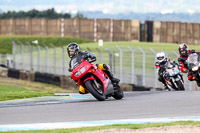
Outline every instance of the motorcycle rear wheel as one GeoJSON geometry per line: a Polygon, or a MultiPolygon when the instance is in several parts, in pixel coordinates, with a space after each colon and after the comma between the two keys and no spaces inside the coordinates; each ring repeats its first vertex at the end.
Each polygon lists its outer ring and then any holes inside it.
{"type": "Polygon", "coordinates": [[[85,85],[88,90],[96,99],[100,101],[104,101],[106,98],[102,88],[97,88],[97,87],[94,82],[94,80],[87,80],[85,83],[85,85]]]}
{"type": "Polygon", "coordinates": [[[117,85],[113,88],[115,88],[115,91],[113,96],[111,96],[117,100],[119,100],[123,98],[124,96],[123,90],[121,89],[119,85],[117,85]]]}

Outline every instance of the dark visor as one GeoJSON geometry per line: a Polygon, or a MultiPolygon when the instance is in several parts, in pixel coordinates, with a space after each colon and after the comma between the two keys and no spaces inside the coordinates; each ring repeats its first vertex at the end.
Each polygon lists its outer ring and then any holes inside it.
{"type": "Polygon", "coordinates": [[[157,60],[161,60],[165,57],[157,57],[157,60]]]}

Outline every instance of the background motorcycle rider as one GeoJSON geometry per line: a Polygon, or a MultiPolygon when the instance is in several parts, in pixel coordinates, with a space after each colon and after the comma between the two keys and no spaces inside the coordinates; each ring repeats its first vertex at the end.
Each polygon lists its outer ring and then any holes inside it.
{"type": "MultiPolygon", "coordinates": [[[[155,65],[158,75],[158,80],[163,83],[164,89],[168,89],[168,88],[164,79],[163,75],[164,73],[162,72],[164,72],[166,68],[166,64],[169,63],[173,62],[171,61],[172,60],[167,58],[165,53],[163,52],[159,52],[156,54],[156,58],[157,60],[155,64],[155,65]]],[[[175,63],[174,60],[173,63],[175,63]]]]}
{"type": "MultiPolygon", "coordinates": [[[[73,58],[77,58],[78,55],[81,59],[85,59],[90,58],[92,60],[96,60],[96,54],[90,52],[84,51],[79,51],[79,47],[77,43],[71,42],[73,43],[69,43],[67,47],[67,51],[70,58],[71,58],[69,62],[69,67],[68,71],[72,72],[70,71],[72,71],[71,62],[73,59],[73,58]]],[[[96,64],[96,66],[102,70],[108,75],[112,82],[113,83],[117,83],[117,85],[120,80],[112,76],[114,75],[109,71],[109,66],[108,66],[105,64],[96,64]]],[[[80,85],[79,92],[79,93],[83,94],[87,93],[83,87],[81,86],[80,85]]]]}
{"type": "Polygon", "coordinates": [[[181,70],[183,73],[187,73],[188,79],[188,80],[192,81],[195,80],[195,77],[193,76],[191,71],[189,71],[187,63],[187,59],[191,53],[195,53],[199,54],[200,53],[194,50],[190,50],[188,49],[188,45],[185,43],[181,43],[183,44],[180,44],[178,48],[180,56],[179,54],[179,56],[178,61],[181,68],[181,70]]]}

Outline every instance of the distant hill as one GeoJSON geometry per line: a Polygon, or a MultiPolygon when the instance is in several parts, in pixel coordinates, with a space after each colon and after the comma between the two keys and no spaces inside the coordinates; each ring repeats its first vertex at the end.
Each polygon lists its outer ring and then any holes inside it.
{"type": "Polygon", "coordinates": [[[189,14],[179,13],[171,13],[167,14],[155,13],[136,13],[132,12],[125,14],[105,14],[100,11],[95,11],[97,12],[79,12],[82,14],[86,17],[89,18],[101,18],[124,19],[132,19],[141,20],[141,22],[144,22],[146,20],[163,21],[176,21],[187,22],[200,23],[200,13],[189,14]]]}

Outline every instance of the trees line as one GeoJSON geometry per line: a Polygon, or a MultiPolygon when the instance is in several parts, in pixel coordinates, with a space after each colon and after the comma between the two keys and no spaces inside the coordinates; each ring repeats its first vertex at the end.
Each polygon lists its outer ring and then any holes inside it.
{"type": "MultiPolygon", "coordinates": [[[[41,11],[34,9],[30,10],[25,12],[26,11],[17,11],[19,12],[14,11],[10,11],[2,13],[2,15],[0,12],[0,19],[18,18],[46,18],[50,19],[65,18],[72,18],[72,17],[73,16],[69,13],[57,13],[54,8],[50,8],[52,9],[49,9],[41,11]]],[[[78,13],[73,17],[74,18],[85,18],[82,14],[78,13]]]]}

